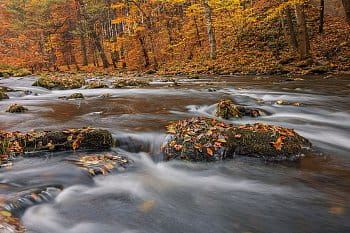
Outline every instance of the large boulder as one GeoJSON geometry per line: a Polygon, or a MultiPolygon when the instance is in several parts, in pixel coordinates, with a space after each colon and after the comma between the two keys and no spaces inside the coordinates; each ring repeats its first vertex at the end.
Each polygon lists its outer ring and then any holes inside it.
{"type": "Polygon", "coordinates": [[[168,136],[162,147],[163,152],[166,160],[176,159],[194,161],[215,161],[234,157],[236,155],[250,156],[262,158],[270,161],[293,160],[298,160],[311,145],[309,141],[298,134],[294,130],[272,125],[260,124],[236,126],[222,122],[209,118],[195,118],[187,120],[179,121],[168,126],[168,136]]]}
{"type": "Polygon", "coordinates": [[[113,82],[114,87],[117,88],[137,87],[142,87],[149,86],[150,84],[147,80],[132,78],[119,78],[113,82]]]}

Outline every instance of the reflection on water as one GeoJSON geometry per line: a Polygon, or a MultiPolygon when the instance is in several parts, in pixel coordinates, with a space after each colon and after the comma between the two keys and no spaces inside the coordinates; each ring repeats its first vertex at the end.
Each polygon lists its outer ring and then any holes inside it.
{"type": "Polygon", "coordinates": [[[310,77],[304,81],[282,82],[277,78],[224,77],[191,81],[185,80],[179,82],[181,86],[174,88],[165,88],[166,83],[158,82],[146,89],[117,89],[52,91],[30,86],[33,79],[1,79],[0,84],[20,91],[9,93],[11,99],[0,101],[0,130],[60,129],[87,125],[109,129],[119,142],[116,152],[131,158],[136,162],[130,170],[105,177],[89,177],[84,172],[64,160],[73,153],[46,154],[35,158],[17,160],[13,167],[0,170],[0,195],[9,196],[32,187],[60,184],[65,188],[52,202],[35,206],[25,212],[22,219],[29,232],[80,232],[218,232],[350,232],[350,156],[350,77],[338,77],[327,79],[320,77],[310,77]],[[318,154],[293,164],[273,164],[250,158],[239,158],[234,160],[208,164],[175,162],[163,162],[159,149],[165,136],[164,127],[170,121],[196,116],[207,116],[214,117],[215,105],[221,98],[231,98],[237,103],[263,110],[267,115],[258,119],[246,118],[227,122],[238,124],[253,123],[258,121],[290,127],[313,142],[318,154]],[[14,115],[3,112],[12,102],[20,103],[31,109],[27,114],[14,115]],[[87,99],[66,101],[57,98],[81,91],[87,99]],[[275,104],[277,100],[303,103],[300,107],[275,104]],[[108,98],[98,97],[107,93],[112,95],[108,98]]]}

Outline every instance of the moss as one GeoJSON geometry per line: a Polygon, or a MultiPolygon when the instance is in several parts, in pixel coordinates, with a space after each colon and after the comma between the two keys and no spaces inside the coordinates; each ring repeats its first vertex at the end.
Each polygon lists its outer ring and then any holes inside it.
{"type": "Polygon", "coordinates": [[[267,160],[275,161],[286,160],[296,160],[300,158],[305,150],[311,146],[310,142],[296,133],[294,130],[277,126],[260,124],[236,126],[228,124],[209,118],[195,118],[188,120],[184,120],[168,126],[168,133],[170,133],[162,148],[164,154],[167,160],[176,159],[195,161],[215,161],[233,157],[237,155],[258,157],[267,160]]]}
{"type": "Polygon", "coordinates": [[[13,103],[15,104],[10,105],[6,112],[13,113],[23,113],[29,110],[23,106],[19,104],[13,103]]]}
{"type": "Polygon", "coordinates": [[[113,83],[114,87],[117,88],[134,87],[144,87],[149,85],[149,82],[145,80],[138,79],[132,78],[122,78],[115,80],[113,83]]]}
{"type": "Polygon", "coordinates": [[[82,77],[75,75],[58,75],[56,76],[44,76],[35,81],[36,82],[32,85],[34,86],[38,86],[43,87],[49,89],[74,89],[81,88],[84,84],[85,86],[85,81],[82,77]]]}
{"type": "Polygon", "coordinates": [[[2,91],[1,90],[3,89],[0,89],[0,100],[5,99],[9,99],[8,95],[4,92],[2,91]]]}
{"type": "Polygon", "coordinates": [[[103,88],[107,88],[110,87],[106,84],[102,82],[96,81],[91,81],[93,82],[89,82],[86,87],[86,89],[94,89],[103,88]]]}
{"type": "Polygon", "coordinates": [[[67,97],[65,98],[67,99],[84,99],[85,98],[83,94],[81,93],[75,93],[67,97]]]}

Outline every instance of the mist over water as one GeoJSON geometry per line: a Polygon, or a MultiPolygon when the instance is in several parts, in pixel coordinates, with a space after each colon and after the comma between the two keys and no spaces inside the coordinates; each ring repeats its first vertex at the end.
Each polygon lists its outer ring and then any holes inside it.
{"type": "MultiPolygon", "coordinates": [[[[228,78],[196,80],[181,80],[185,87],[165,88],[165,82],[153,82],[150,88],[142,89],[109,89],[53,91],[31,86],[34,78],[22,78],[0,79],[0,86],[8,86],[18,91],[9,93],[12,99],[0,101],[0,130],[49,130],[88,126],[104,128],[111,131],[118,144],[111,152],[129,157],[134,163],[125,172],[115,172],[108,176],[90,177],[83,171],[65,160],[70,157],[80,155],[86,152],[63,152],[18,160],[11,169],[0,169],[0,184],[7,184],[6,188],[0,189],[0,194],[10,196],[21,190],[44,185],[63,185],[64,189],[52,201],[28,208],[21,218],[29,233],[63,232],[74,233],[122,232],[129,233],[154,232],[165,233],[191,232],[195,233],[212,232],[254,232],[275,233],[306,232],[350,232],[350,202],[350,86],[350,77],[339,76],[331,80],[315,77],[315,81],[280,82],[278,77],[256,82],[251,78],[232,77],[228,78]],[[298,163],[287,164],[269,163],[253,158],[241,158],[213,163],[165,162],[159,148],[166,136],[164,126],[172,121],[201,116],[216,118],[215,114],[216,104],[222,98],[230,98],[236,103],[262,110],[266,114],[258,118],[244,118],[225,121],[236,125],[260,122],[294,128],[298,133],[311,140],[316,149],[315,156],[298,163]],[[5,113],[7,106],[15,102],[30,108],[28,113],[16,115],[5,113]],[[58,98],[80,91],[87,97],[83,100],[64,100],[58,98]],[[302,103],[301,107],[275,104],[279,100],[302,103]],[[101,99],[99,95],[110,93],[110,98],[101,99]]],[[[110,152],[88,152],[94,154],[104,154],[110,152]]]]}

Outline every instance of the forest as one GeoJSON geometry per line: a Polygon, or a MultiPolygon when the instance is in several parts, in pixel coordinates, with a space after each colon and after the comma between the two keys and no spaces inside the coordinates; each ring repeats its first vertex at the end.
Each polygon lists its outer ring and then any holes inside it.
{"type": "Polygon", "coordinates": [[[161,74],[172,73],[212,73],[216,74],[247,73],[273,74],[292,72],[303,73],[308,72],[349,71],[349,29],[350,13],[348,0],[339,1],[340,7],[334,9],[335,3],[328,1],[314,1],[292,0],[269,1],[259,0],[150,0],[138,1],[122,0],[118,1],[106,0],[44,0],[40,1],[22,0],[3,0],[0,6],[2,24],[0,28],[0,60],[5,64],[28,68],[31,72],[54,71],[93,70],[142,71],[157,72],[161,74]],[[331,7],[325,15],[328,3],[331,7]],[[341,18],[337,12],[344,12],[341,18]]]}
{"type": "Polygon", "coordinates": [[[0,233],[278,233],[350,233],[350,0],[0,0],[0,233]]]}

